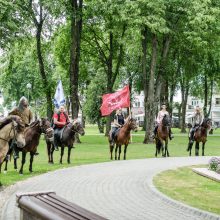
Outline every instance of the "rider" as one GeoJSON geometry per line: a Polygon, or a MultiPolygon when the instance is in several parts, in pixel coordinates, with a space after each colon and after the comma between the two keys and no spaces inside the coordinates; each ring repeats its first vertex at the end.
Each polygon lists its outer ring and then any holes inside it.
{"type": "MultiPolygon", "coordinates": [[[[169,115],[168,111],[166,110],[167,106],[164,104],[162,104],[161,109],[158,113],[156,121],[156,125],[154,131],[153,138],[155,138],[157,133],[157,130],[159,126],[162,122],[163,118],[165,115],[169,115]]],[[[171,133],[171,129],[169,126],[169,137],[171,141],[172,139],[173,137],[174,139],[172,132],[171,133]]]]}
{"type": "Polygon", "coordinates": [[[60,135],[62,131],[62,130],[66,125],[67,124],[70,122],[69,118],[65,111],[65,108],[62,104],[59,108],[59,110],[56,114],[55,112],[53,116],[54,130],[54,146],[56,151],[60,150],[58,148],[58,143],[57,143],[60,137],[60,135]]]}
{"type": "MultiPolygon", "coordinates": [[[[24,123],[26,127],[31,123],[33,119],[33,115],[29,107],[28,101],[26,97],[25,98],[24,96],[20,98],[18,106],[13,109],[13,110],[9,112],[9,115],[15,115],[19,116],[24,123]]],[[[20,158],[19,157],[19,151],[15,142],[12,142],[10,148],[13,148],[14,150],[14,159],[20,158]]],[[[38,155],[38,152],[36,152],[35,155],[38,155]]]]}
{"type": "Polygon", "coordinates": [[[191,145],[194,141],[194,134],[195,132],[202,123],[204,118],[204,117],[199,106],[196,106],[195,110],[192,116],[192,127],[189,134],[190,142],[191,145]]]}
{"type": "Polygon", "coordinates": [[[123,114],[122,113],[122,108],[119,108],[116,112],[116,114],[114,116],[114,121],[112,127],[112,129],[110,135],[110,142],[112,146],[114,145],[114,141],[115,135],[118,129],[122,127],[125,123],[125,119],[123,114]]]}

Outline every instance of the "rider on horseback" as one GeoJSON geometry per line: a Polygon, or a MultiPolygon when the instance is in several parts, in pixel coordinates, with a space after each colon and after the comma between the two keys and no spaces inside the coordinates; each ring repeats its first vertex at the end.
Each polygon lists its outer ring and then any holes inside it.
{"type": "Polygon", "coordinates": [[[60,150],[58,148],[58,142],[60,138],[63,128],[70,122],[69,118],[65,111],[65,108],[62,104],[59,108],[59,111],[53,115],[54,131],[54,147],[56,151],[60,150]]]}
{"type": "MultiPolygon", "coordinates": [[[[154,131],[154,133],[152,137],[155,138],[157,133],[157,131],[159,124],[161,124],[163,119],[165,115],[169,115],[168,111],[166,109],[166,105],[164,104],[162,104],[161,109],[158,113],[156,121],[156,125],[154,131]]],[[[172,131],[171,133],[171,129],[169,126],[169,137],[171,141],[173,137],[172,131]]]]}
{"type": "MultiPolygon", "coordinates": [[[[33,115],[29,107],[28,101],[26,97],[23,96],[19,101],[18,107],[15,107],[10,113],[9,111],[9,115],[15,115],[19,116],[24,123],[26,127],[31,123],[33,119],[33,115]]],[[[17,144],[14,142],[13,141],[9,147],[14,149],[14,159],[20,158],[19,157],[19,150],[17,148],[17,144]]],[[[38,155],[37,151],[35,154],[36,155],[38,155]]]]}
{"type": "Polygon", "coordinates": [[[193,124],[192,122],[192,127],[189,134],[190,142],[191,145],[194,141],[194,134],[195,132],[202,123],[204,118],[204,117],[199,106],[196,106],[195,112],[193,113],[192,120],[193,124]]]}
{"type": "Polygon", "coordinates": [[[114,139],[117,132],[125,123],[125,119],[121,108],[119,108],[116,112],[115,116],[114,117],[114,121],[112,126],[112,130],[110,132],[110,141],[112,147],[114,144],[114,139]]]}

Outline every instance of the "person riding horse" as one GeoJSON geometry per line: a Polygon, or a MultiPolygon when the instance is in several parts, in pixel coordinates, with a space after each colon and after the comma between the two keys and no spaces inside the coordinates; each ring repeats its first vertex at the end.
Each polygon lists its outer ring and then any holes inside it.
{"type": "Polygon", "coordinates": [[[62,104],[59,108],[59,110],[56,114],[55,112],[53,116],[54,130],[54,147],[56,151],[60,150],[58,148],[58,143],[60,139],[61,135],[62,132],[64,127],[70,122],[69,118],[65,111],[65,108],[62,104]]]}
{"type": "MultiPolygon", "coordinates": [[[[19,101],[19,102],[18,106],[13,109],[14,110],[10,111],[8,115],[16,115],[20,117],[22,121],[25,125],[25,127],[29,126],[29,125],[33,120],[33,115],[29,107],[28,101],[26,97],[23,96],[19,101]]],[[[20,158],[19,157],[19,151],[15,142],[12,142],[10,146],[10,148],[13,148],[14,150],[14,159],[20,158]]],[[[36,155],[38,155],[37,151],[35,154],[36,155]]]]}
{"type": "Polygon", "coordinates": [[[195,132],[199,127],[202,123],[204,118],[204,117],[199,106],[196,106],[195,112],[193,113],[192,120],[192,127],[189,133],[190,144],[193,144],[194,140],[194,134],[195,132]]]}
{"type": "Polygon", "coordinates": [[[110,132],[110,138],[111,146],[114,146],[114,139],[117,132],[125,123],[125,119],[121,108],[119,108],[116,112],[116,114],[114,116],[114,120],[111,131],[110,132]]]}
{"type": "MultiPolygon", "coordinates": [[[[169,115],[168,111],[166,110],[166,106],[164,103],[161,107],[161,109],[158,113],[156,121],[156,125],[154,131],[153,138],[155,138],[157,134],[157,130],[159,125],[161,124],[163,119],[165,115],[169,115]]],[[[171,129],[169,126],[169,137],[171,141],[172,139],[173,137],[174,139],[172,132],[171,133],[171,129]]]]}

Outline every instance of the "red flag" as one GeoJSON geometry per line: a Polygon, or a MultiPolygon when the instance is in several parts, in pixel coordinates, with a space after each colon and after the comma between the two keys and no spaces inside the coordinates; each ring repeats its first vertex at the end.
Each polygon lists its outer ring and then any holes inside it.
{"type": "Polygon", "coordinates": [[[108,94],[103,95],[102,97],[102,101],[101,112],[102,116],[106,116],[111,114],[111,112],[117,109],[125,107],[130,107],[130,97],[129,86],[127,85],[121,90],[114,93],[108,94]]]}

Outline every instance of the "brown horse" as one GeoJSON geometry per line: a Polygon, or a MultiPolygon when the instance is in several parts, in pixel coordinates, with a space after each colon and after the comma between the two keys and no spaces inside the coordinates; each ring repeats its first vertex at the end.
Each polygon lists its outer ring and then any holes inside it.
{"type": "Polygon", "coordinates": [[[171,121],[169,115],[165,115],[162,120],[162,121],[159,125],[157,130],[157,134],[155,138],[156,142],[156,150],[155,155],[157,158],[157,154],[160,153],[161,147],[162,149],[162,156],[165,157],[169,157],[168,144],[169,132],[171,124],[171,121]],[[164,150],[164,141],[165,143],[165,153],[164,150]]]}
{"type": "MultiPolygon", "coordinates": [[[[121,129],[116,133],[115,142],[116,146],[115,151],[115,160],[120,160],[121,148],[122,145],[124,145],[124,160],[126,160],[126,155],[127,147],[129,143],[131,135],[130,137],[130,134],[131,130],[137,131],[138,127],[135,119],[131,118],[130,117],[121,129]],[[117,156],[117,151],[119,148],[118,157],[117,156]]],[[[112,147],[110,137],[109,135],[110,157],[111,161],[113,159],[113,155],[114,144],[112,147]]]]}
{"type": "MultiPolygon", "coordinates": [[[[207,138],[207,133],[210,128],[211,128],[212,124],[212,123],[211,119],[207,118],[205,118],[202,123],[195,132],[194,137],[194,141],[196,142],[195,149],[195,156],[199,156],[199,143],[202,142],[202,156],[204,156],[205,142],[206,144],[207,138]]],[[[193,143],[191,143],[189,142],[187,151],[189,151],[189,156],[191,156],[191,154],[193,143]]]]}
{"type": "Polygon", "coordinates": [[[19,148],[24,146],[25,144],[25,138],[24,134],[25,126],[24,124],[19,116],[9,116],[0,121],[0,173],[1,171],[1,167],[4,160],[6,156],[9,149],[9,141],[13,139],[15,140],[19,148]]]}
{"type": "MultiPolygon", "coordinates": [[[[32,167],[34,155],[36,152],[39,144],[41,133],[45,133],[48,138],[52,138],[53,136],[53,130],[50,125],[51,125],[50,121],[48,119],[42,118],[41,120],[37,120],[31,123],[30,126],[25,129],[25,139],[26,143],[24,147],[21,149],[18,150],[22,151],[22,161],[21,167],[19,171],[20,174],[23,174],[23,167],[26,161],[26,155],[29,151],[30,155],[30,160],[29,171],[32,172],[32,167]]],[[[17,159],[14,159],[14,169],[17,169],[17,159]]],[[[7,164],[8,160],[6,160],[5,171],[7,171],[7,164]]],[[[11,152],[8,153],[11,154],[11,152]]]]}
{"type": "MultiPolygon", "coordinates": [[[[58,144],[61,148],[60,164],[62,164],[62,159],[64,152],[64,147],[67,146],[68,148],[68,155],[67,162],[70,163],[70,158],[71,150],[73,147],[73,146],[75,139],[75,134],[78,133],[83,136],[85,133],[85,132],[81,124],[76,120],[74,122],[70,123],[66,126],[64,128],[61,141],[58,141],[58,144]]],[[[53,159],[54,145],[53,141],[47,138],[45,138],[46,140],[48,155],[48,163],[54,163],[53,159]]]]}

